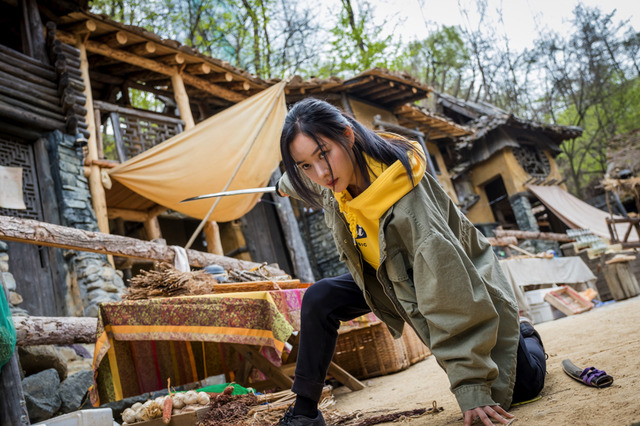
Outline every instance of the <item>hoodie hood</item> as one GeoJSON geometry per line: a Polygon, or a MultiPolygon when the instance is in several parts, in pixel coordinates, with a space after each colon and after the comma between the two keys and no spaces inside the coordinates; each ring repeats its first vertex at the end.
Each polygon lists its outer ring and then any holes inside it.
{"type": "Polygon", "coordinates": [[[406,170],[399,160],[388,166],[365,155],[369,168],[369,173],[371,185],[354,199],[347,190],[335,194],[340,210],[347,220],[354,242],[361,252],[365,260],[375,268],[378,268],[380,259],[378,235],[379,231],[379,220],[389,208],[410,191],[422,178],[426,169],[426,164],[422,147],[417,142],[412,142],[421,155],[417,156],[412,150],[408,152],[412,169],[412,181],[407,175],[406,170]]]}

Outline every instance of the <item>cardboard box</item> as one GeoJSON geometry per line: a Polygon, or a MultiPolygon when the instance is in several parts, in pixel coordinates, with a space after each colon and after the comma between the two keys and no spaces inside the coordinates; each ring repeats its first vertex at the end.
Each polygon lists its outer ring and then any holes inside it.
{"type": "Polygon", "coordinates": [[[593,308],[593,304],[584,298],[574,290],[567,286],[561,286],[560,288],[549,292],[544,296],[544,300],[567,316],[581,313],[589,310],[593,308]]]}

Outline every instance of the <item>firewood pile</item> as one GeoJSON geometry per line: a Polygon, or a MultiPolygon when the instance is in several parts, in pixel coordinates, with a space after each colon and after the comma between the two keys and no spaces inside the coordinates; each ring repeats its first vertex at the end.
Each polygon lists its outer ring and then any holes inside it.
{"type": "Polygon", "coordinates": [[[168,263],[156,262],[153,270],[143,271],[131,279],[129,287],[123,297],[124,300],[142,300],[161,297],[172,297],[250,291],[257,291],[276,290],[308,287],[297,280],[292,280],[290,275],[271,277],[264,268],[265,264],[253,270],[246,271],[242,270],[227,270],[227,282],[221,283],[210,274],[202,270],[183,272],[176,269],[168,263]]]}
{"type": "Polygon", "coordinates": [[[149,271],[141,271],[141,273],[131,278],[129,287],[126,294],[122,297],[126,300],[139,300],[160,297],[169,297],[208,294],[213,293],[213,285],[217,282],[211,275],[201,270],[186,272],[179,271],[169,264],[164,263],[156,263],[154,269],[149,271]]]}

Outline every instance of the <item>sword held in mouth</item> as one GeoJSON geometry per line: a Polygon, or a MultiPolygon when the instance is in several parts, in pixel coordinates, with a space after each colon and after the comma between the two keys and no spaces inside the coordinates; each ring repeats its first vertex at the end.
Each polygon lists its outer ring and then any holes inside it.
{"type": "Polygon", "coordinates": [[[226,191],[208,194],[191,197],[180,201],[180,203],[205,199],[219,197],[238,195],[252,194],[259,193],[275,193],[276,191],[275,185],[270,187],[256,188],[252,188],[226,191]]]}

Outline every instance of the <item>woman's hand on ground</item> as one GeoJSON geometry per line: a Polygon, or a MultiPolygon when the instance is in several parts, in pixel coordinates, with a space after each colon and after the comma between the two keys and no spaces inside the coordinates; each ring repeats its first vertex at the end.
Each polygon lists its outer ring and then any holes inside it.
{"type": "Polygon", "coordinates": [[[480,418],[481,423],[487,426],[493,426],[492,418],[503,424],[507,424],[514,416],[506,411],[498,405],[494,405],[492,406],[483,406],[470,410],[464,411],[464,426],[470,426],[476,418],[480,418]]]}

